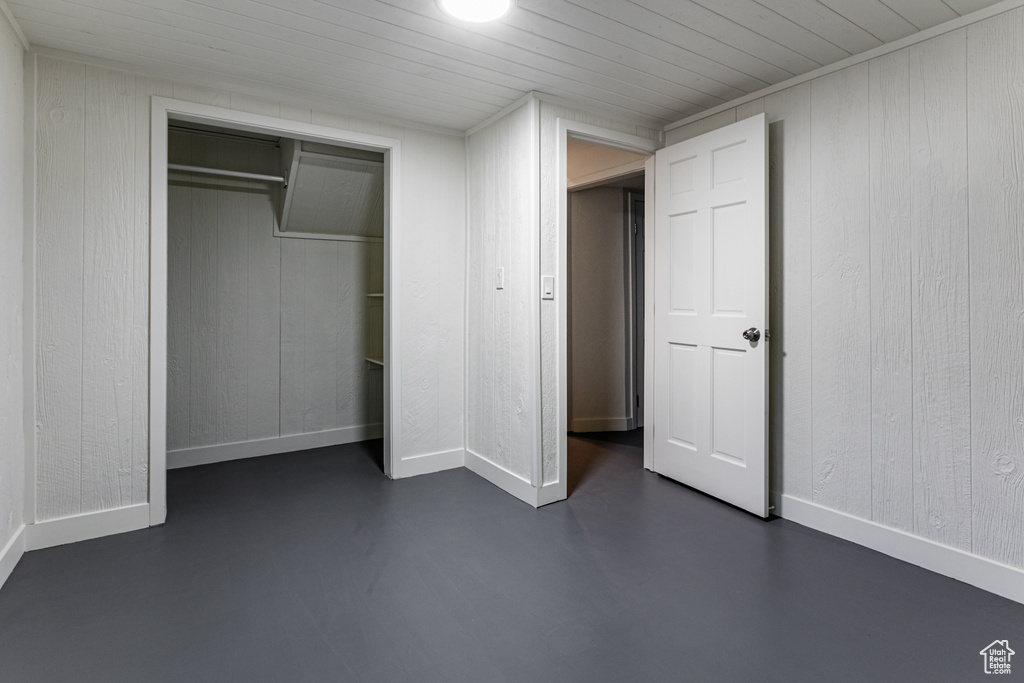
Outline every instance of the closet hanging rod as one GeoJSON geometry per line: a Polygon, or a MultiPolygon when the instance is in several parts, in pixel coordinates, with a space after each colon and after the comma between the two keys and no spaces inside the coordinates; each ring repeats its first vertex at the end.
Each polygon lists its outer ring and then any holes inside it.
{"type": "Polygon", "coordinates": [[[285,183],[285,178],[280,176],[265,175],[209,168],[178,164],[174,164],[168,163],[168,169],[173,170],[223,176],[285,183]]]}
{"type": "Polygon", "coordinates": [[[265,136],[256,137],[249,135],[245,135],[238,132],[232,132],[200,129],[179,125],[169,122],[168,126],[168,130],[189,135],[202,136],[220,139],[244,141],[249,144],[262,144],[276,147],[280,147],[280,138],[272,138],[265,136]]]}

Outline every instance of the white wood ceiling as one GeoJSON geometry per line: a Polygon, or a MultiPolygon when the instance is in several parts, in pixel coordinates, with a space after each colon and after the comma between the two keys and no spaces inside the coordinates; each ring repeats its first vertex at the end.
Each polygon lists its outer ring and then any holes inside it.
{"type": "Polygon", "coordinates": [[[254,93],[258,92],[308,103],[345,103],[349,110],[465,131],[531,90],[562,97],[585,109],[656,128],[759,89],[992,5],[996,0],[536,0],[521,0],[504,21],[472,28],[449,21],[430,0],[9,0],[10,8],[32,44],[129,64],[148,72],[254,93]]]}

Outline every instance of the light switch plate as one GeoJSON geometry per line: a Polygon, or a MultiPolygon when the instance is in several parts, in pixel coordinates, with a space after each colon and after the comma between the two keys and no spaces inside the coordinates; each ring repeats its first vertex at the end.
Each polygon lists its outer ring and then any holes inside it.
{"type": "Polygon", "coordinates": [[[496,289],[504,289],[504,267],[498,267],[496,271],[496,289]]]}
{"type": "Polygon", "coordinates": [[[549,300],[554,300],[554,276],[544,276],[542,279],[542,299],[549,300]]]}

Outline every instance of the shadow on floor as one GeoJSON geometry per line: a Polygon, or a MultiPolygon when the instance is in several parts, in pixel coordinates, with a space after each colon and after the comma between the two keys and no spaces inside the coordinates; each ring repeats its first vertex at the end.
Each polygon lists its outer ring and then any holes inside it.
{"type": "Polygon", "coordinates": [[[638,475],[642,471],[643,441],[643,427],[629,431],[618,431],[575,433],[568,433],[568,457],[567,492],[570,497],[578,488],[589,480],[601,469],[606,466],[613,460],[620,460],[624,458],[635,458],[638,475]]]}
{"type": "Polygon", "coordinates": [[[381,473],[385,473],[384,462],[384,444],[383,439],[374,439],[374,440],[363,442],[366,448],[360,450],[361,455],[370,460],[381,473]]]}

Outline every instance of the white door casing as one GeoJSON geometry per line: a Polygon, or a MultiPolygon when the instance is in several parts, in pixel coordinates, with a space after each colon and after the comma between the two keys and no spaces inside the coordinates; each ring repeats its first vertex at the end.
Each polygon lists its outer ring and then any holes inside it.
{"type": "Polygon", "coordinates": [[[384,236],[384,415],[384,470],[390,478],[399,478],[416,474],[416,458],[403,459],[394,453],[394,446],[401,443],[401,366],[400,311],[401,271],[392,265],[400,262],[401,152],[401,140],[206,105],[154,96],[151,101],[150,172],[150,235],[149,402],[149,526],[165,523],[166,515],[167,320],[167,219],[168,123],[171,119],[209,124],[249,132],[275,134],[329,144],[338,144],[381,152],[385,155],[384,236]]]}
{"type": "Polygon", "coordinates": [[[763,517],[767,517],[767,358],[767,119],[763,114],[657,151],[655,166],[654,413],[653,470],[763,517]],[[748,340],[742,335],[750,328],[758,329],[760,340],[748,340]]]}

